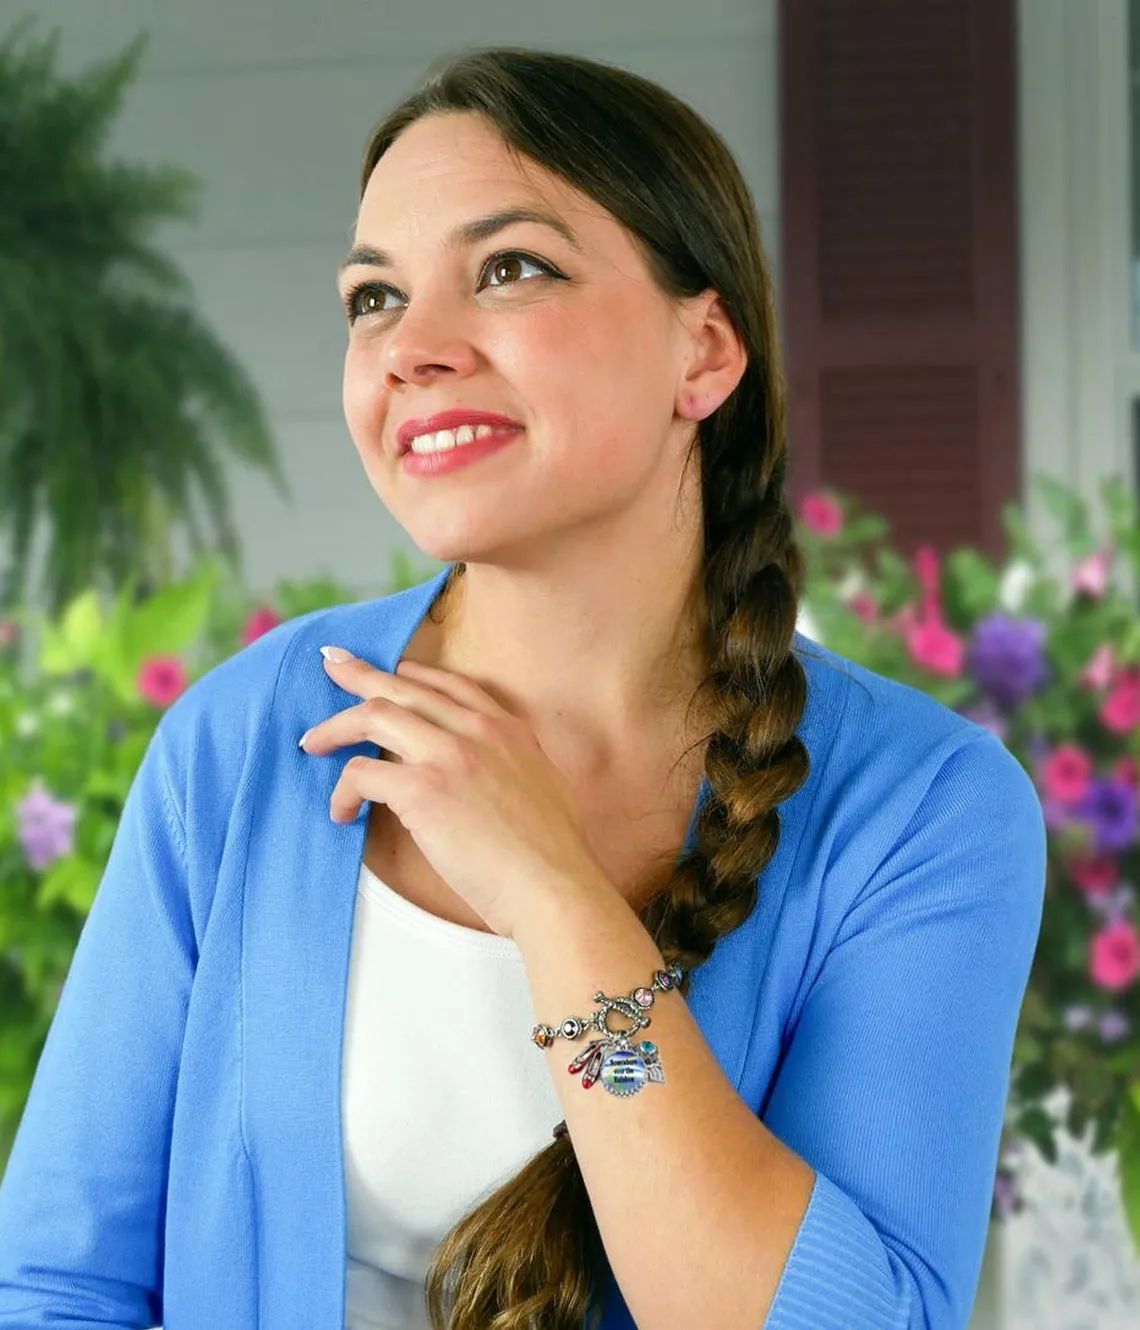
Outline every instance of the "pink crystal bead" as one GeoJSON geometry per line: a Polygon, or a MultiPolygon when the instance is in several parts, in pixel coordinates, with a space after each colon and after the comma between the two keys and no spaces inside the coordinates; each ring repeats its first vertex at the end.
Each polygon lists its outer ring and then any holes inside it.
{"type": "Polygon", "coordinates": [[[643,987],[637,989],[633,995],[636,1002],[642,1007],[647,1008],[653,1005],[655,1000],[653,992],[648,988],[643,987]]]}

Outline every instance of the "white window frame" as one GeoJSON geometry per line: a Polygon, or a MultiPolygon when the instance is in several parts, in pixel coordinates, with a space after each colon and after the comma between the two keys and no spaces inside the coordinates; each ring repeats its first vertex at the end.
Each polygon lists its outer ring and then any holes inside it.
{"type": "Polygon", "coordinates": [[[1100,518],[1099,487],[1103,476],[1118,475],[1140,495],[1132,444],[1132,401],[1140,398],[1140,348],[1132,345],[1133,289],[1131,242],[1131,121],[1128,78],[1128,0],[1018,0],[1018,70],[1022,404],[1022,456],[1027,520],[1038,539],[1052,541],[1054,526],[1030,485],[1032,473],[1046,472],[1082,495],[1100,518]]]}

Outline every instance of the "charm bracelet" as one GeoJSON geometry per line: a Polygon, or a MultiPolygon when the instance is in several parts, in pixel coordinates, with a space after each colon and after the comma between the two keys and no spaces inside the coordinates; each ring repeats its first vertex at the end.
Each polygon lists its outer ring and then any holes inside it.
{"type": "MultiPolygon", "coordinates": [[[[589,1018],[569,1016],[556,1028],[538,1022],[532,1029],[531,1039],[539,1049],[549,1049],[558,1037],[576,1040],[589,1029],[598,1032],[602,1037],[592,1040],[568,1066],[571,1075],[581,1073],[583,1088],[590,1089],[599,1079],[608,1092],[618,1097],[627,1098],[639,1093],[648,1082],[664,1083],[665,1077],[656,1044],[646,1040],[633,1045],[632,1038],[652,1023],[646,1010],[654,1005],[656,991],[668,992],[679,985],[684,973],[680,965],[673,963],[663,970],[658,970],[649,986],[637,988],[625,996],[609,997],[599,990],[593,1000],[601,1005],[589,1018]],[[611,1011],[617,1011],[633,1022],[629,1028],[618,1031],[609,1029],[607,1019],[611,1011]]],[[[553,1129],[555,1138],[568,1132],[564,1120],[553,1129]]]]}

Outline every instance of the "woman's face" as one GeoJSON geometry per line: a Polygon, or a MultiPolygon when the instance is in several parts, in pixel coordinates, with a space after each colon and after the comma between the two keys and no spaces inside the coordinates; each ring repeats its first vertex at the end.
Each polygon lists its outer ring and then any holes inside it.
{"type": "Polygon", "coordinates": [[[677,475],[694,426],[675,412],[684,369],[694,345],[678,306],[657,288],[630,234],[600,206],[534,162],[515,159],[492,128],[474,114],[425,116],[407,129],[377,163],[362,199],[350,261],[337,284],[350,310],[342,399],[350,433],[375,491],[422,551],[442,560],[485,558],[573,528],[597,533],[655,488],[676,495],[677,475]],[[517,424],[506,445],[446,473],[414,475],[400,457],[398,430],[430,428],[439,412],[489,412],[517,424]]]}

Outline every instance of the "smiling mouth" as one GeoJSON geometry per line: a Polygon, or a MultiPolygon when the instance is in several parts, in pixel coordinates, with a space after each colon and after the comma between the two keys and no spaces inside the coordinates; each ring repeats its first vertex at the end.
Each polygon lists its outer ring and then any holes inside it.
{"type": "Polygon", "coordinates": [[[411,452],[423,454],[445,451],[500,435],[518,432],[516,427],[495,426],[487,424],[463,425],[453,429],[446,429],[418,435],[406,441],[401,447],[401,455],[411,452]]]}

